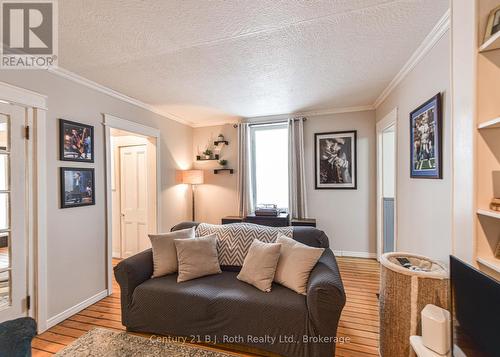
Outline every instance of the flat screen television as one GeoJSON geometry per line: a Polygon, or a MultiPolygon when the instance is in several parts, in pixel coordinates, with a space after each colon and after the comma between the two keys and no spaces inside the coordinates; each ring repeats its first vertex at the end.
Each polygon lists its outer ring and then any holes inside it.
{"type": "Polygon", "coordinates": [[[454,352],[453,357],[500,357],[500,282],[490,277],[468,264],[453,256],[450,256],[452,317],[452,324],[454,352]]]}

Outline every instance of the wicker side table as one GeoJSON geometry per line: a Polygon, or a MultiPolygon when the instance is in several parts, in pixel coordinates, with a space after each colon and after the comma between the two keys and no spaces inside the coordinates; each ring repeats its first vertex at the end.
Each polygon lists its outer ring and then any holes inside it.
{"type": "Polygon", "coordinates": [[[427,304],[433,304],[449,310],[448,288],[449,284],[448,273],[445,266],[435,261],[423,256],[407,253],[396,252],[384,254],[380,259],[381,267],[380,314],[380,357],[412,357],[416,355],[410,346],[409,339],[410,335],[421,335],[421,322],[420,313],[427,304]],[[395,257],[403,257],[408,259],[412,265],[419,267],[425,266],[429,271],[413,271],[400,265],[395,257]]]}

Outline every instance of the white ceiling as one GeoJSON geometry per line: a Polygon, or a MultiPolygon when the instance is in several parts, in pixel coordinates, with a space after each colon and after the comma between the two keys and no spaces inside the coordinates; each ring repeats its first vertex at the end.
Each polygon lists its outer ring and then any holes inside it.
{"type": "Polygon", "coordinates": [[[232,120],[237,118],[310,111],[319,111],[342,107],[371,105],[410,57],[448,8],[448,0],[413,0],[399,1],[377,0],[231,0],[65,0],[59,2],[60,25],[59,65],[65,69],[153,106],[159,110],[196,125],[232,120]]]}

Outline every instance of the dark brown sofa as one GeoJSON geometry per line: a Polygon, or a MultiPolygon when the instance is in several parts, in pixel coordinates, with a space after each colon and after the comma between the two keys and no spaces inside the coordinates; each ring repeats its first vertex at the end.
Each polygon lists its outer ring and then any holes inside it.
{"type": "MultiPolygon", "coordinates": [[[[345,293],[334,254],[328,247],[328,238],[322,231],[311,227],[294,227],[293,238],[310,246],[327,248],[310,275],[306,296],[300,295],[278,284],[273,284],[271,293],[265,293],[237,279],[234,267],[222,267],[223,273],[180,283],[176,282],[177,274],[151,279],[153,267],[151,250],[147,250],[120,262],[114,269],[116,278],[121,288],[122,321],[128,331],[146,332],[164,335],[185,336],[193,338],[195,342],[231,343],[244,345],[286,356],[331,356],[335,354],[335,338],[339,319],[345,302],[345,293]]],[[[176,230],[196,225],[192,222],[186,222],[172,228],[176,230]]]]}

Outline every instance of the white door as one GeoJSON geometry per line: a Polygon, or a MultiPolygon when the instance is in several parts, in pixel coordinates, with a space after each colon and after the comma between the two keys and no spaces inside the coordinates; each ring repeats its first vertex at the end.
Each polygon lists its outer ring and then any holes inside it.
{"type": "Polygon", "coordinates": [[[25,138],[26,112],[24,108],[13,105],[0,103],[0,322],[28,315],[27,301],[28,289],[28,265],[27,212],[28,187],[26,177],[26,143],[25,138]]]}
{"type": "Polygon", "coordinates": [[[136,146],[130,146],[120,147],[120,195],[121,217],[121,254],[122,258],[126,258],[144,250],[150,247],[150,241],[147,235],[148,233],[147,211],[148,205],[148,177],[147,152],[146,145],[140,145],[136,146]]]}

